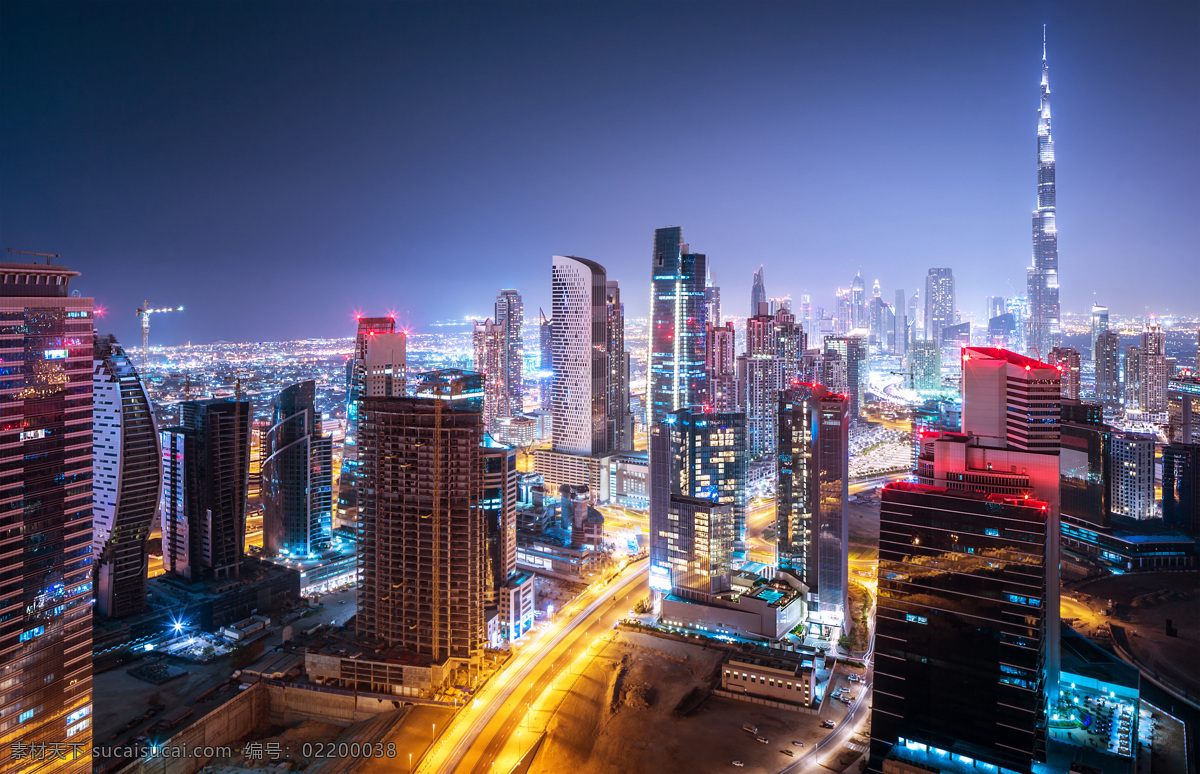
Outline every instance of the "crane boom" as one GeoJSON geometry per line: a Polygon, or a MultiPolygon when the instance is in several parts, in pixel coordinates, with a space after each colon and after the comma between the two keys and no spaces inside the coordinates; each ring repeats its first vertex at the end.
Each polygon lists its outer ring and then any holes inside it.
{"type": "Polygon", "coordinates": [[[143,307],[136,310],[136,315],[141,319],[142,337],[141,365],[144,369],[148,362],[149,318],[151,314],[159,314],[168,312],[183,311],[184,306],[160,308],[155,309],[149,308],[148,301],[143,301],[143,307]]]}

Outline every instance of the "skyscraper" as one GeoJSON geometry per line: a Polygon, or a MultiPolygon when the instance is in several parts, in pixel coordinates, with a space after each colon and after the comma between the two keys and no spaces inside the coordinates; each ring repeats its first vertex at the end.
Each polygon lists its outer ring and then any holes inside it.
{"type": "Polygon", "coordinates": [[[834,336],[825,338],[825,348],[837,353],[845,363],[846,375],[846,390],[850,401],[849,408],[851,424],[858,423],[861,414],[866,376],[866,344],[863,338],[858,336],[834,336]]]}
{"type": "MultiPolygon", "coordinates": [[[[0,396],[0,409],[4,417],[2,441],[10,452],[0,484],[0,500],[6,503],[0,551],[4,556],[0,593],[6,611],[0,624],[0,677],[5,718],[0,736],[11,760],[14,743],[50,745],[75,742],[91,752],[92,621],[93,409],[93,299],[70,297],[69,282],[80,274],[62,266],[0,263],[0,342],[10,385],[0,396]]],[[[69,761],[46,760],[56,771],[91,772],[91,755],[75,756],[68,750],[69,761]]]]}
{"type": "Polygon", "coordinates": [[[495,324],[502,326],[502,341],[501,370],[505,405],[500,416],[519,416],[524,410],[524,398],[523,302],[519,291],[512,289],[503,289],[497,297],[495,304],[495,324]]]}
{"type": "Polygon", "coordinates": [[[916,341],[912,345],[908,355],[909,361],[909,370],[912,375],[913,382],[912,386],[917,392],[929,393],[938,391],[942,388],[940,350],[934,341],[916,341]]]}
{"type": "Polygon", "coordinates": [[[1181,529],[1193,537],[1200,536],[1200,444],[1180,442],[1175,442],[1164,447],[1162,455],[1163,465],[1162,481],[1163,493],[1162,505],[1164,523],[1174,528],[1181,529]]]}
{"type": "Polygon", "coordinates": [[[778,394],[783,382],[782,362],[772,354],[745,354],[737,357],[738,383],[738,403],[745,408],[747,436],[747,452],[751,460],[774,454],[776,438],[778,394]]]}
{"type": "MultiPolygon", "coordinates": [[[[746,444],[746,429],[745,416],[739,412],[711,412],[694,408],[680,410],[669,415],[653,430],[651,440],[651,480],[657,475],[665,475],[670,493],[715,502],[729,507],[732,527],[731,538],[738,547],[745,539],[746,481],[747,469],[744,451],[746,444]],[[655,457],[655,447],[664,457],[655,457]],[[665,459],[665,467],[654,467],[665,459]],[[664,445],[658,447],[652,446],[659,441],[664,445]]],[[[665,519],[667,511],[664,506],[657,512],[665,519]]]]}
{"type": "Polygon", "coordinates": [[[807,343],[805,332],[788,307],[777,310],[774,316],[774,329],[775,355],[780,361],[783,381],[786,382],[796,378],[800,370],[800,362],[807,343]]]}
{"type": "Polygon", "coordinates": [[[358,507],[357,502],[358,486],[357,475],[357,430],[359,401],[366,396],[366,383],[368,343],[378,334],[395,334],[395,317],[363,317],[359,315],[357,319],[357,327],[354,353],[346,364],[346,423],[338,488],[337,516],[340,524],[354,524],[357,519],[358,507]]]}
{"type": "Polygon", "coordinates": [[[868,327],[867,304],[865,282],[859,271],[852,280],[850,291],[851,325],[851,329],[857,330],[868,327]]]}
{"type": "Polygon", "coordinates": [[[712,327],[721,325],[720,287],[712,285],[710,278],[707,282],[705,291],[706,305],[706,317],[708,325],[712,327]]]}
{"type": "Polygon", "coordinates": [[[1038,113],[1037,158],[1038,191],[1036,208],[1033,214],[1033,264],[1028,273],[1029,316],[1026,346],[1044,355],[1061,343],[1055,185],[1055,155],[1051,129],[1051,106],[1049,80],[1044,36],[1041,85],[1041,101],[1038,113]]]}
{"type": "Polygon", "coordinates": [[[163,458],[163,481],[161,507],[163,562],[167,571],[187,579],[238,577],[244,553],[250,446],[250,405],[248,401],[214,399],[201,401],[188,401],[180,404],[181,420],[179,426],[164,428],[159,432],[163,458]]]}
{"type": "Polygon", "coordinates": [[[941,346],[944,329],[956,324],[956,296],[954,276],[950,268],[930,268],[925,281],[924,320],[925,340],[932,341],[941,346]]]}
{"type": "Polygon", "coordinates": [[[1080,400],[1080,382],[1081,360],[1079,353],[1072,347],[1055,347],[1049,352],[1048,362],[1059,367],[1061,374],[1062,397],[1073,400],[1080,400]]]}
{"type": "Polygon", "coordinates": [[[1139,386],[1139,406],[1141,410],[1149,412],[1161,412],[1167,410],[1167,367],[1165,351],[1165,338],[1161,324],[1147,323],[1143,332],[1139,364],[1140,373],[1139,386]]]}
{"type": "Polygon", "coordinates": [[[1057,588],[1058,578],[1045,547],[1056,524],[1048,517],[1048,504],[1018,495],[991,494],[908,483],[887,484],[881,495],[879,579],[875,689],[871,718],[870,771],[945,770],[937,762],[950,760],[989,771],[1031,772],[1033,761],[1043,759],[1046,730],[1046,695],[1049,626],[1058,626],[1057,617],[1049,622],[1050,586],[1057,588]]]}
{"type": "Polygon", "coordinates": [[[539,404],[541,409],[547,411],[551,410],[552,406],[553,372],[553,322],[546,317],[543,310],[539,309],[539,334],[540,356],[539,391],[539,404]]]}
{"type": "Polygon", "coordinates": [[[147,552],[146,544],[158,508],[161,484],[161,452],[151,404],[143,383],[124,349],[110,336],[96,336],[92,383],[94,396],[93,442],[96,453],[94,463],[93,545],[96,583],[96,609],[103,616],[120,617],[143,612],[146,604],[147,552]]]}
{"type": "Polygon", "coordinates": [[[271,423],[263,438],[262,453],[263,547],[272,554],[308,557],[330,548],[332,535],[332,436],[322,432],[321,416],[316,407],[316,384],[312,379],[289,386],[281,391],[273,401],[271,423]]]}
{"type": "Polygon", "coordinates": [[[1155,495],[1155,436],[1130,433],[1114,433],[1111,437],[1111,508],[1113,513],[1139,520],[1156,518],[1155,495]]]}
{"type": "Polygon", "coordinates": [[[651,427],[670,412],[701,403],[704,394],[707,321],[705,282],[707,259],[703,254],[691,253],[679,227],[656,229],[651,260],[651,319],[647,424],[651,427]]]}
{"type": "Polygon", "coordinates": [[[474,322],[472,338],[474,370],[484,376],[485,387],[482,417],[485,430],[494,431],[497,417],[508,416],[509,399],[505,392],[506,388],[504,376],[504,355],[505,327],[489,319],[474,322]]]}
{"type": "Polygon", "coordinates": [[[847,396],[835,394],[818,385],[794,385],[780,394],[778,428],[776,506],[778,565],[781,571],[789,572],[807,585],[818,601],[814,618],[847,630],[848,538],[847,498],[849,477],[848,404],[847,396]]]}
{"type": "Polygon", "coordinates": [[[611,451],[631,449],[633,442],[633,426],[630,408],[630,357],[625,348],[624,329],[624,305],[621,301],[618,281],[608,280],[606,285],[607,397],[607,448],[611,451]]]}
{"type": "Polygon", "coordinates": [[[607,452],[607,383],[608,379],[607,302],[607,279],[604,267],[587,259],[555,255],[552,260],[552,299],[553,331],[552,352],[554,369],[552,447],[555,452],[586,456],[607,452]]]}
{"type": "Polygon", "coordinates": [[[905,301],[905,293],[902,288],[895,291],[894,324],[891,331],[890,350],[892,354],[902,357],[906,357],[909,337],[909,327],[912,321],[908,314],[908,306],[905,301]]]}
{"type": "Polygon", "coordinates": [[[754,274],[750,303],[750,311],[748,316],[758,315],[759,305],[763,303],[767,303],[768,299],[765,289],[765,274],[763,266],[761,264],[760,267],[754,274]]]}
{"type": "Polygon", "coordinates": [[[730,321],[723,326],[710,327],[707,338],[707,350],[706,359],[707,373],[706,382],[708,389],[705,403],[717,412],[734,411],[738,407],[737,390],[735,338],[734,322],[730,321]]]}
{"type": "Polygon", "coordinates": [[[485,559],[486,563],[484,601],[487,606],[496,605],[501,588],[516,571],[516,507],[519,473],[517,469],[516,450],[493,442],[485,435],[481,454],[483,467],[482,480],[483,489],[479,504],[485,532],[485,559]]]}
{"type": "Polygon", "coordinates": [[[1094,365],[1096,398],[1109,410],[1119,407],[1121,400],[1121,388],[1119,366],[1119,337],[1116,333],[1107,330],[1097,333],[1094,354],[1094,365]]]}
{"type": "Polygon", "coordinates": [[[1100,335],[1109,330],[1109,312],[1108,307],[1093,304],[1092,308],[1091,327],[1091,352],[1094,356],[1096,349],[1096,345],[1100,335]]]}
{"type": "Polygon", "coordinates": [[[1144,396],[1141,384],[1143,373],[1142,361],[1143,351],[1141,347],[1136,345],[1131,345],[1126,347],[1123,365],[1123,387],[1124,407],[1127,411],[1141,408],[1141,401],[1144,396]]]}
{"type": "MultiPolygon", "coordinates": [[[[463,663],[479,655],[484,641],[485,529],[479,504],[482,486],[481,414],[455,400],[455,388],[451,384],[445,394],[435,397],[366,399],[361,406],[360,456],[364,479],[375,484],[362,490],[362,508],[359,526],[357,635],[388,648],[400,648],[429,657],[433,664],[445,664],[449,658],[463,663]]],[[[435,379],[430,383],[433,390],[442,384],[435,379]]]]}

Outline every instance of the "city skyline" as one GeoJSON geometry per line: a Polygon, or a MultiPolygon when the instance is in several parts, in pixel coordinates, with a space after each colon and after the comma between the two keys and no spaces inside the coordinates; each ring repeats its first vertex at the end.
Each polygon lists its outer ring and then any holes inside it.
{"type": "Polygon", "coordinates": [[[769,267],[775,295],[808,293],[826,308],[856,270],[887,288],[914,287],[932,265],[954,269],[960,310],[977,313],[987,295],[1020,295],[1030,261],[1028,224],[1037,173],[1030,162],[1036,119],[1040,26],[1047,23],[1062,181],[1062,309],[1082,313],[1096,300],[1120,314],[1197,312],[1183,282],[1153,288],[1154,277],[1186,272],[1199,239],[1196,52],[1184,30],[1196,28],[1194,5],[1098,6],[1085,23],[1066,6],[1009,13],[987,6],[944,13],[935,5],[882,8],[868,17],[817,6],[698,6],[684,24],[692,41],[714,43],[709,60],[683,69],[669,56],[680,44],[647,47],[644,26],[674,20],[668,7],[524,7],[475,13],[423,6],[360,7],[328,20],[317,6],[295,14],[263,48],[194,70],[190,51],[237,43],[274,17],[266,7],[150,10],[135,23],[102,7],[8,5],[3,30],[4,153],[3,247],[60,253],[108,313],[101,327],[132,343],[140,301],[186,308],[156,321],[151,343],[166,345],[227,339],[279,340],[349,330],[354,314],[396,310],[402,325],[479,314],[499,287],[520,288],[529,307],[549,307],[544,263],[553,254],[588,255],[627,287],[628,316],[640,318],[645,233],[667,224],[705,224],[691,235],[709,256],[713,283],[744,299],[759,264],[769,267]],[[311,271],[355,261],[378,280],[365,287],[349,272],[324,278],[324,303],[314,310],[277,310],[252,301],[269,282],[288,292],[280,262],[311,271]],[[302,57],[294,46],[327,24],[361,33],[361,54],[335,46],[292,76],[279,72],[302,57]],[[680,109],[633,137],[659,86],[680,93],[680,109]],[[402,47],[410,28],[428,35],[409,59],[385,52],[383,37],[395,31],[402,47]],[[182,268],[197,262],[233,278],[213,287],[186,281],[182,268]],[[713,117],[715,105],[738,111],[755,100],[755,123],[713,117]],[[838,132],[825,131],[823,93],[834,84],[838,132]],[[945,248],[927,247],[929,207],[936,208],[945,248]],[[447,240],[442,226],[449,218],[470,220],[470,236],[447,240]],[[566,175],[584,182],[572,204],[553,193],[566,175]],[[362,121],[317,119],[321,98],[362,121]],[[485,76],[463,52],[500,58],[497,72],[485,76]],[[1138,187],[1125,170],[1155,167],[1154,187],[1138,187]],[[453,297],[441,293],[449,264],[462,265],[453,297]],[[608,168],[641,168],[654,185],[616,176],[608,168]],[[491,38],[526,42],[530,51],[515,57],[491,38]],[[1149,253],[1163,272],[1125,272],[1149,253]],[[538,126],[557,113],[586,117],[587,130],[570,121],[538,126]],[[468,128],[467,116],[483,115],[493,137],[468,128]],[[464,28],[443,54],[435,50],[455,23],[464,28]],[[1133,90],[1149,109],[1129,112],[1123,96],[1133,90]],[[592,56],[577,59],[558,42],[570,38],[592,56]],[[350,96],[332,93],[348,82],[363,85],[350,96]],[[398,114],[378,106],[399,101],[411,107],[398,114]],[[141,36],[160,41],[132,55],[141,36]],[[125,110],[150,117],[132,125],[125,110]],[[722,36],[729,23],[746,35],[722,36]],[[881,116],[893,129],[876,132],[881,116]]]}

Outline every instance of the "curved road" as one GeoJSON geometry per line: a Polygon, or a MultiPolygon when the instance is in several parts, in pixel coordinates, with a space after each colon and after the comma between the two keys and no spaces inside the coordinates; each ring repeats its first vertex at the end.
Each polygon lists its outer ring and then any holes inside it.
{"type": "Polygon", "coordinates": [[[558,620],[535,636],[477,695],[470,705],[462,709],[416,769],[421,772],[489,772],[497,755],[525,715],[527,704],[532,702],[557,674],[556,667],[565,663],[576,648],[586,648],[626,613],[634,600],[648,591],[648,576],[644,558],[632,562],[608,584],[586,591],[561,611],[558,620]]]}

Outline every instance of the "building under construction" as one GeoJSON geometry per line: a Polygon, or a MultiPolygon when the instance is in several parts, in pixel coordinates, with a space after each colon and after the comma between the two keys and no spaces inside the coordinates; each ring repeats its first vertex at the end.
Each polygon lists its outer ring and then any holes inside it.
{"type": "Polygon", "coordinates": [[[382,649],[407,651],[427,657],[433,665],[469,664],[481,654],[484,641],[485,530],[479,502],[482,485],[482,415],[474,408],[441,397],[393,398],[366,398],[360,404],[358,453],[360,465],[357,637],[382,649]]]}

